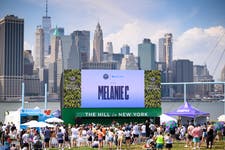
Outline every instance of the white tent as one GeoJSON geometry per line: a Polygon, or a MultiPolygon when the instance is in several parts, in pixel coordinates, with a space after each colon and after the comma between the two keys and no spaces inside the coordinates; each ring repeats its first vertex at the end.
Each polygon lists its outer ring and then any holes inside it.
{"type": "Polygon", "coordinates": [[[177,122],[177,119],[174,118],[165,114],[161,114],[160,117],[160,124],[161,124],[165,123],[169,121],[173,121],[177,122]]]}
{"type": "Polygon", "coordinates": [[[225,114],[222,114],[224,115],[220,115],[218,118],[218,121],[224,121],[225,123],[225,114]]]}
{"type": "Polygon", "coordinates": [[[38,122],[35,124],[29,125],[30,128],[35,127],[51,127],[49,128],[56,127],[54,125],[43,122],[38,122]]]}
{"type": "Polygon", "coordinates": [[[5,112],[5,118],[4,123],[6,124],[11,123],[15,124],[16,128],[17,128],[19,132],[20,128],[20,110],[18,109],[17,111],[13,111],[5,112]]]}
{"type": "Polygon", "coordinates": [[[61,123],[65,122],[61,119],[54,117],[53,118],[49,118],[45,120],[45,122],[50,123],[61,123]]]}

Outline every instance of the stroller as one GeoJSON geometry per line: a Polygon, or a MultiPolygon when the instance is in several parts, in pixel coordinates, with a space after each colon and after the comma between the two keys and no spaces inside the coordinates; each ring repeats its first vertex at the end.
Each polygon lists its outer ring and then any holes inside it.
{"type": "Polygon", "coordinates": [[[148,150],[156,150],[156,145],[155,141],[151,138],[149,138],[146,142],[146,144],[144,146],[145,149],[148,150]]]}

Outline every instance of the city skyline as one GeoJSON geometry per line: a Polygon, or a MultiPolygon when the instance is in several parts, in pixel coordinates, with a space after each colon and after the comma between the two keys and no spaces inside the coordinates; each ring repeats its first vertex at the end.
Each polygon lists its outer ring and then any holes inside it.
{"type": "MultiPolygon", "coordinates": [[[[99,22],[102,28],[103,32],[104,43],[111,42],[113,43],[114,52],[119,53],[121,48],[124,44],[128,44],[132,52],[137,56],[138,44],[141,43],[144,38],[150,38],[152,43],[156,44],[157,50],[157,61],[158,59],[158,39],[163,37],[165,33],[173,33],[173,59],[189,59],[194,62],[195,65],[202,65],[206,63],[210,71],[216,80],[220,77],[221,71],[225,63],[223,58],[218,68],[216,70],[217,62],[222,54],[225,47],[225,11],[223,8],[225,1],[219,0],[203,0],[191,1],[183,0],[182,3],[177,0],[167,1],[169,0],[162,0],[158,1],[154,0],[142,0],[140,1],[136,0],[132,1],[126,0],[124,1],[100,0],[93,1],[89,0],[84,1],[80,0],[75,1],[71,0],[59,1],[61,0],[48,0],[48,5],[49,9],[48,14],[52,20],[52,27],[58,26],[64,28],[67,35],[76,30],[87,30],[91,32],[91,53],[93,45],[92,44],[94,32],[97,22],[99,22]]],[[[25,43],[25,49],[32,49],[34,54],[35,28],[41,24],[42,17],[45,16],[45,0],[38,1],[32,0],[19,0],[16,4],[13,0],[3,1],[5,0],[0,0],[1,4],[0,14],[2,19],[6,14],[12,14],[24,19],[25,23],[24,29],[25,33],[24,39],[25,43]]],[[[104,44],[105,49],[106,44],[104,44]]]]}

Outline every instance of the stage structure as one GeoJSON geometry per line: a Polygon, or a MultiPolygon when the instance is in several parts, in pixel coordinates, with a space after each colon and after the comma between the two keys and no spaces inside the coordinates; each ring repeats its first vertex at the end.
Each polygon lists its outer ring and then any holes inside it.
{"type": "Polygon", "coordinates": [[[143,122],[147,119],[151,119],[154,123],[155,122],[159,124],[159,117],[161,114],[161,80],[160,72],[155,70],[149,70],[147,71],[141,70],[75,70],[67,70],[63,72],[62,93],[62,99],[61,103],[62,117],[65,123],[69,123],[73,124],[76,123],[81,124],[88,123],[92,123],[110,124],[114,121],[121,123],[128,122],[143,122]]]}

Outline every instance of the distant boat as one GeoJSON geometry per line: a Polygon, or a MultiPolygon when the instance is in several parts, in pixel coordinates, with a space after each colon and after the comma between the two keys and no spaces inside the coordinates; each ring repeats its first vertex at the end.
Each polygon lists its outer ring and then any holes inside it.
{"type": "Polygon", "coordinates": [[[221,98],[217,98],[213,97],[215,98],[209,97],[204,97],[200,100],[205,101],[211,101],[209,102],[215,101],[219,101],[220,99],[221,98]]]}

